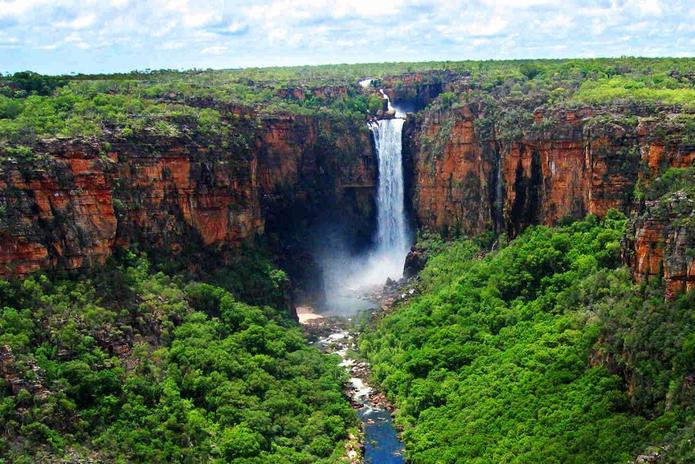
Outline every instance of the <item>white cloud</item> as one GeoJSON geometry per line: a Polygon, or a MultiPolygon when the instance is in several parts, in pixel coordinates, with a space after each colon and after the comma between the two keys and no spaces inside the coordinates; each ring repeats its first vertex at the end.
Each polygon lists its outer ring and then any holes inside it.
{"type": "Polygon", "coordinates": [[[234,21],[226,26],[225,31],[231,33],[236,33],[241,32],[247,28],[248,26],[249,25],[244,22],[238,21],[234,21]]]}
{"type": "Polygon", "coordinates": [[[63,43],[72,45],[81,49],[89,49],[91,46],[82,36],[79,32],[72,32],[67,36],[63,39],[63,43]]]}
{"type": "Polygon", "coordinates": [[[558,3],[554,0],[482,0],[482,3],[490,7],[495,7],[509,9],[524,9],[537,6],[541,6],[554,5],[558,3]]]}
{"type": "Polygon", "coordinates": [[[188,27],[197,28],[211,23],[220,19],[218,13],[213,11],[197,11],[195,12],[190,12],[187,14],[183,15],[183,24],[188,27]]]}
{"type": "Polygon", "coordinates": [[[151,10],[156,14],[155,8],[159,7],[163,12],[173,13],[180,21],[185,26],[191,28],[198,28],[221,20],[221,16],[220,12],[224,9],[224,2],[218,0],[214,1],[199,1],[191,2],[188,0],[156,0],[152,2],[154,8],[151,10]]]}
{"type": "Polygon", "coordinates": [[[333,16],[337,18],[352,16],[363,17],[377,17],[398,14],[404,2],[393,0],[383,0],[379,1],[369,0],[346,0],[342,1],[338,0],[333,2],[325,2],[330,10],[333,16]]]}
{"type": "Polygon", "coordinates": [[[495,16],[487,21],[476,21],[467,27],[468,32],[472,35],[477,36],[488,36],[495,35],[503,31],[508,24],[507,20],[499,16],[495,16]]]}
{"type": "Polygon", "coordinates": [[[54,50],[58,48],[63,45],[63,41],[59,41],[54,43],[38,46],[34,48],[42,50],[54,50]]]}
{"type": "Polygon", "coordinates": [[[5,17],[16,17],[24,15],[29,12],[38,7],[46,4],[50,2],[50,0],[10,0],[8,1],[0,1],[0,18],[5,17]]]}
{"type": "Polygon", "coordinates": [[[472,45],[477,46],[485,45],[490,43],[491,41],[490,39],[484,38],[480,38],[472,40],[472,45]]]}
{"type": "Polygon", "coordinates": [[[178,19],[172,19],[163,24],[158,27],[152,29],[150,33],[151,37],[163,37],[167,35],[179,24],[178,19]]]}
{"type": "Polygon", "coordinates": [[[639,21],[641,22],[637,22],[629,24],[625,26],[625,30],[632,32],[639,32],[643,31],[647,29],[651,26],[651,22],[647,21],[639,21]]]}
{"type": "Polygon", "coordinates": [[[539,26],[541,31],[548,32],[555,32],[559,30],[566,30],[573,26],[574,22],[570,16],[563,14],[558,14],[544,21],[541,20],[539,26]]]}
{"type": "Polygon", "coordinates": [[[60,21],[55,23],[56,27],[63,28],[74,29],[78,30],[87,28],[93,25],[97,18],[95,14],[88,14],[79,16],[74,19],[70,21],[60,21]]]}
{"type": "Polygon", "coordinates": [[[660,16],[662,13],[662,9],[661,4],[659,0],[637,0],[636,2],[638,10],[644,15],[651,15],[660,16]]]}
{"type": "Polygon", "coordinates": [[[159,49],[160,48],[164,50],[172,50],[179,49],[184,47],[188,44],[187,43],[182,41],[167,41],[160,45],[159,49]]]}
{"type": "Polygon", "coordinates": [[[0,48],[15,48],[18,46],[19,42],[17,39],[11,38],[7,38],[9,39],[0,39],[0,48]]]}
{"type": "Polygon", "coordinates": [[[351,18],[374,18],[397,15],[403,9],[405,1],[389,0],[376,1],[372,0],[272,0],[268,2],[259,2],[249,7],[242,9],[243,14],[252,20],[264,22],[279,21],[290,23],[298,21],[307,21],[313,18],[319,19],[324,18],[340,19],[351,18]]]}
{"type": "Polygon", "coordinates": [[[213,46],[205,48],[201,51],[201,53],[211,55],[220,55],[225,53],[229,50],[227,47],[223,46],[213,46]]]}
{"type": "MultiPolygon", "coordinates": [[[[28,50],[55,50],[55,67],[61,66],[61,56],[69,57],[75,47],[85,49],[93,59],[85,60],[85,66],[107,61],[120,63],[121,68],[153,67],[156,59],[161,67],[230,65],[217,57],[224,54],[234,58],[234,63],[277,64],[390,60],[421,60],[574,55],[590,51],[602,56],[629,53],[638,54],[671,49],[675,53],[692,48],[695,32],[695,8],[690,0],[446,0],[163,0],[0,0],[0,43],[3,35],[16,38],[11,45],[28,50]]],[[[19,64],[0,53],[0,69],[12,69],[19,64]]],[[[26,60],[23,68],[32,67],[26,60]]]]}

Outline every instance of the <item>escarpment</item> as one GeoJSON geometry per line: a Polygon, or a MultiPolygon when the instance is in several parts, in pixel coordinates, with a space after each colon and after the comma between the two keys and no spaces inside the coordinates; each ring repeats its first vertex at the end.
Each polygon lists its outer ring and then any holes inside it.
{"type": "Polygon", "coordinates": [[[695,146],[688,143],[684,128],[677,124],[679,114],[663,110],[651,113],[632,108],[585,107],[574,110],[537,111],[512,127],[500,123],[483,104],[468,104],[453,109],[426,111],[411,119],[407,130],[409,163],[412,167],[410,179],[413,214],[420,228],[430,229],[446,235],[474,235],[490,230],[505,232],[512,237],[531,224],[554,225],[566,219],[579,219],[588,214],[603,216],[612,208],[635,215],[632,225],[634,240],[626,242],[628,259],[638,279],[646,279],[650,276],[663,275],[670,297],[678,291],[692,288],[694,278],[692,256],[694,233],[684,225],[692,215],[692,198],[683,192],[675,192],[664,203],[658,215],[654,215],[654,202],[641,202],[636,193],[640,185],[647,185],[671,168],[691,167],[695,156],[695,146]]]}
{"type": "Polygon", "coordinates": [[[533,114],[535,122],[513,138],[503,137],[486,117],[484,108],[468,105],[460,108],[428,114],[416,119],[410,137],[414,181],[413,202],[416,217],[420,225],[443,233],[454,232],[473,234],[494,228],[514,235],[530,224],[554,224],[564,218],[578,219],[587,214],[604,215],[611,207],[628,212],[633,204],[633,189],[640,176],[641,153],[655,143],[644,136],[638,136],[637,127],[627,127],[611,121],[597,122],[596,109],[590,108],[546,114],[539,111],[533,114]]]}
{"type": "Polygon", "coordinates": [[[103,263],[117,246],[126,248],[135,245],[148,249],[160,249],[175,253],[200,248],[223,255],[265,233],[287,236],[289,220],[308,225],[320,207],[341,212],[341,217],[359,234],[367,233],[373,206],[370,187],[374,185],[375,170],[367,133],[350,121],[332,118],[288,115],[281,117],[246,117],[237,122],[228,140],[202,138],[195,132],[169,136],[142,134],[127,137],[55,139],[37,143],[25,156],[3,152],[0,174],[0,202],[3,212],[0,228],[0,276],[21,275],[47,267],[68,270],[82,269],[103,263]]]}
{"type": "Polygon", "coordinates": [[[648,120],[638,125],[638,133],[647,140],[641,153],[643,171],[649,174],[642,177],[638,185],[636,207],[623,245],[624,259],[632,267],[635,278],[639,281],[663,280],[666,287],[666,298],[673,299],[680,293],[695,288],[695,182],[692,168],[695,157],[695,144],[689,141],[683,127],[676,123],[648,120]]]}
{"type": "MultiPolygon", "coordinates": [[[[226,260],[241,246],[262,237],[275,254],[276,261],[293,276],[309,282],[317,271],[309,249],[323,234],[319,224],[334,224],[350,239],[352,248],[366,247],[374,238],[377,164],[372,140],[364,118],[316,109],[309,111],[264,111],[256,107],[222,104],[212,99],[167,95],[163,99],[222,112],[226,130],[210,133],[184,121],[177,132],[165,135],[144,131],[128,135],[112,131],[103,136],[50,139],[36,142],[24,152],[0,147],[0,276],[23,275],[42,268],[77,270],[103,263],[118,248],[136,247],[180,254],[206,250],[226,260]]],[[[272,91],[285,102],[325,102],[349,98],[382,98],[377,86],[394,102],[411,111],[404,126],[403,167],[405,174],[406,206],[419,229],[433,230],[445,236],[474,235],[490,231],[513,237],[532,224],[552,225],[590,215],[604,216],[612,208],[634,215],[623,253],[639,281],[663,275],[670,296],[693,287],[691,192],[671,191],[664,200],[640,198],[639,192],[672,168],[691,168],[695,159],[695,150],[680,108],[663,106],[615,105],[548,106],[540,96],[516,101],[497,87],[485,92],[475,86],[468,74],[433,70],[377,79],[357,97],[357,84],[278,88],[272,91]]]]}

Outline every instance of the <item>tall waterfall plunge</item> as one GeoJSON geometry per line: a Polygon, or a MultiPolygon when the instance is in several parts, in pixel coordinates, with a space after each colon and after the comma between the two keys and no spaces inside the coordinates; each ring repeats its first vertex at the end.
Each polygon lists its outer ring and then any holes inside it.
{"type": "MultiPolygon", "coordinates": [[[[395,279],[401,278],[406,257],[411,243],[411,236],[406,215],[404,201],[404,186],[402,156],[402,132],[405,114],[397,107],[392,107],[389,101],[389,110],[395,111],[396,118],[370,122],[369,127],[372,132],[378,159],[378,183],[376,195],[377,223],[373,249],[364,254],[356,256],[349,253],[341,246],[324,246],[318,255],[323,270],[324,286],[326,297],[326,310],[331,313],[345,315],[371,306],[370,302],[362,299],[369,292],[382,286],[388,278],[395,279]]],[[[389,98],[384,93],[385,101],[389,98]]]]}
{"type": "Polygon", "coordinates": [[[379,175],[377,194],[377,219],[376,256],[397,268],[387,270],[387,277],[397,278],[401,276],[403,264],[410,245],[404,206],[404,185],[402,163],[402,128],[405,120],[399,118],[385,119],[370,123],[370,128],[373,134],[378,157],[379,175]]]}

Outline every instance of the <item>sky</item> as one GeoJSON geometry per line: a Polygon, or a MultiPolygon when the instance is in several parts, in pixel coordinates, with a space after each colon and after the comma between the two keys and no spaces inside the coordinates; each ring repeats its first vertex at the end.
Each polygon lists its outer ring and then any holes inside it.
{"type": "Polygon", "coordinates": [[[189,0],[0,0],[0,73],[28,70],[50,74],[113,72],[150,69],[231,68],[258,66],[396,61],[421,61],[438,60],[636,56],[695,56],[695,0],[438,0],[189,0]]]}

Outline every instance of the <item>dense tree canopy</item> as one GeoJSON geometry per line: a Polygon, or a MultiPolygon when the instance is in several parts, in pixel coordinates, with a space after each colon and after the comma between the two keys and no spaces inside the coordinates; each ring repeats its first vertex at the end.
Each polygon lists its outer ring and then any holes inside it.
{"type": "Polygon", "coordinates": [[[403,426],[407,453],[413,463],[610,463],[626,463],[650,444],[659,444],[691,419],[693,395],[687,379],[695,370],[691,349],[695,330],[695,295],[684,296],[675,304],[664,303],[662,289],[640,288],[633,283],[627,269],[621,267],[619,256],[624,219],[612,212],[602,222],[593,217],[556,229],[533,227],[502,249],[480,259],[477,246],[468,240],[453,242],[431,258],[421,276],[422,294],[379,322],[374,332],[364,335],[361,346],[373,364],[373,375],[396,402],[398,422],[403,426]]]}
{"type": "Polygon", "coordinates": [[[0,388],[0,462],[26,463],[51,462],[71,456],[113,462],[180,462],[299,463],[340,462],[348,430],[355,425],[355,414],[341,392],[345,374],[334,359],[309,346],[290,318],[271,308],[244,305],[223,288],[154,272],[145,258],[130,254],[120,265],[113,264],[83,280],[61,279],[37,275],[18,282],[0,282],[0,342],[7,365],[20,381],[15,392],[0,388]]]}

